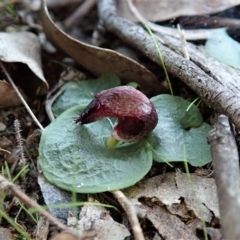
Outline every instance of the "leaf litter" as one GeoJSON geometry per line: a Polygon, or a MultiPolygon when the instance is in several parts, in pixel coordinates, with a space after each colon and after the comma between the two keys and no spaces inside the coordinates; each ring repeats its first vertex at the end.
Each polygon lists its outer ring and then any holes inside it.
{"type": "MultiPolygon", "coordinates": [[[[216,188],[214,180],[210,178],[199,177],[191,173],[191,181],[186,174],[177,172],[175,173],[167,173],[150,178],[147,178],[138,183],[137,185],[125,190],[126,194],[139,210],[143,217],[145,216],[154,226],[161,236],[168,237],[168,239],[178,239],[180,235],[183,239],[196,239],[195,234],[196,228],[192,229],[189,222],[192,219],[197,220],[202,219],[209,223],[215,218],[219,221],[219,216],[216,193],[216,188]],[[131,194],[128,194],[130,190],[131,194]]],[[[106,216],[102,223],[104,227],[108,226],[107,222],[118,225],[110,216],[108,212],[104,208],[100,209],[94,206],[84,206],[80,215],[82,225],[92,223],[92,217],[95,215],[94,221],[103,220],[102,214],[106,216]],[[90,214],[86,214],[89,210],[90,214]]],[[[20,56],[21,62],[26,63],[33,73],[37,76],[40,81],[36,82],[37,93],[41,93],[46,92],[47,85],[42,74],[41,65],[38,60],[34,63],[34,56],[31,61],[24,62],[20,56]]],[[[152,82],[148,82],[144,79],[137,80],[141,88],[148,93],[153,93],[157,89],[151,89],[156,82],[156,78],[149,72],[141,68],[142,73],[146,74],[153,79],[152,82]]],[[[47,198],[51,199],[46,205],[50,205],[57,202],[51,201],[53,197],[51,187],[49,193],[45,193],[45,202],[47,198]]],[[[132,62],[120,57],[124,67],[129,64],[133,67],[132,62]]],[[[129,81],[136,81],[136,77],[127,80],[124,76],[121,80],[123,84],[129,81]]],[[[95,70],[87,69],[95,75],[100,75],[95,70]]],[[[120,232],[127,234],[125,226],[120,232]]],[[[140,68],[134,63],[136,73],[140,68]]],[[[74,41],[67,41],[67,43],[75,45],[74,41]]],[[[61,195],[56,195],[55,198],[61,198],[61,195]]],[[[70,198],[66,198],[68,203],[70,198]]],[[[66,35],[60,40],[65,39],[66,35]]],[[[73,51],[80,48],[76,47],[73,51]]],[[[117,56],[114,52],[113,57],[117,56]]],[[[35,60],[40,57],[38,55],[35,60]]],[[[16,59],[10,61],[15,62],[16,59]]],[[[67,212],[64,212],[65,217],[67,212]]],[[[55,26],[52,28],[56,30],[55,26]]],[[[129,72],[125,74],[128,76],[129,72]]],[[[103,228],[102,231],[107,230],[103,228]]]]}
{"type": "Polygon", "coordinates": [[[68,226],[74,226],[74,228],[78,229],[79,233],[83,233],[89,230],[90,229],[98,233],[98,239],[113,240],[111,239],[117,240],[121,240],[126,238],[130,236],[130,233],[126,227],[122,224],[118,223],[110,216],[110,212],[103,207],[99,206],[95,206],[94,207],[94,203],[98,203],[97,201],[93,201],[93,199],[88,201],[90,204],[92,203],[93,205],[87,205],[82,207],[81,212],[79,215],[79,220],[73,217],[69,217],[68,220],[68,226]]]}
{"type": "Polygon", "coordinates": [[[41,59],[41,50],[39,41],[36,35],[32,33],[28,32],[14,32],[8,33],[4,32],[0,32],[0,60],[4,62],[11,63],[22,63],[27,65],[29,69],[36,77],[36,81],[32,83],[30,78],[24,80],[28,82],[28,83],[35,91],[35,95],[41,95],[46,93],[48,89],[48,84],[46,80],[43,75],[41,59]]]}
{"type": "Polygon", "coordinates": [[[154,226],[158,228],[160,234],[170,239],[177,239],[180,235],[185,239],[197,239],[187,223],[196,219],[203,220],[209,223],[215,218],[219,219],[218,198],[217,200],[216,185],[214,179],[204,177],[200,177],[193,174],[190,175],[191,179],[189,181],[188,174],[176,172],[177,173],[167,173],[143,180],[134,186],[123,191],[129,199],[134,204],[136,208],[144,209],[146,214],[146,218],[152,222],[154,226]]]}
{"type": "Polygon", "coordinates": [[[90,45],[84,43],[74,39],[69,36],[56,26],[50,17],[44,0],[42,0],[41,14],[43,27],[46,34],[52,42],[74,59],[82,66],[95,76],[100,76],[102,72],[110,72],[114,73],[121,79],[123,84],[125,84],[131,81],[134,81],[138,83],[143,91],[147,94],[155,94],[160,91],[159,84],[156,76],[148,70],[143,66],[139,64],[135,61],[116,52],[111,50],[100,48],[90,45]],[[151,86],[155,86],[154,88],[151,86]]]}
{"type": "MultiPolygon", "coordinates": [[[[239,0],[236,1],[232,0],[225,1],[217,0],[205,0],[193,1],[189,2],[184,0],[180,0],[176,2],[175,0],[155,0],[151,2],[147,0],[139,0],[134,2],[136,7],[143,16],[147,19],[151,21],[164,21],[170,19],[176,18],[180,16],[191,16],[208,14],[212,14],[217,12],[222,11],[228,8],[238,5],[240,2],[239,0]]],[[[129,9],[127,1],[119,1],[117,10],[120,15],[121,16],[135,22],[138,21],[129,9]]]]}

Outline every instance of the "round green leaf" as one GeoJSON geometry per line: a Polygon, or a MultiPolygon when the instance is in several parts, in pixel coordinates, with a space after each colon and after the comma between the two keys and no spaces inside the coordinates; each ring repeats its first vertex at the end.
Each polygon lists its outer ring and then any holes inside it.
{"type": "Polygon", "coordinates": [[[187,112],[186,110],[191,103],[182,98],[164,94],[155,97],[151,99],[157,111],[159,119],[158,125],[150,135],[148,140],[153,149],[153,157],[155,161],[160,162],[169,161],[167,162],[182,161],[188,161],[193,166],[201,166],[210,162],[211,158],[210,149],[206,137],[208,132],[211,128],[211,126],[203,122],[199,109],[194,104],[187,112]]]}
{"type": "Polygon", "coordinates": [[[120,86],[120,81],[118,77],[112,73],[104,72],[102,74],[100,78],[94,80],[78,81],[70,81],[66,83],[62,86],[60,90],[63,90],[63,93],[57,98],[52,107],[52,110],[56,118],[58,116],[66,110],[74,106],[81,104],[87,104],[93,99],[94,95],[103,90],[111,88],[118,86],[120,86]]]}
{"type": "Polygon", "coordinates": [[[79,125],[74,123],[73,119],[84,109],[85,105],[80,105],[72,108],[66,111],[55,120],[43,131],[40,143],[39,152],[39,159],[40,165],[45,176],[52,184],[64,189],[81,193],[94,193],[125,188],[133,185],[145,176],[150,169],[152,164],[152,152],[146,139],[130,144],[124,144],[119,146],[115,149],[111,150],[106,147],[106,142],[112,130],[112,126],[107,118],[87,125],[79,125]]]}

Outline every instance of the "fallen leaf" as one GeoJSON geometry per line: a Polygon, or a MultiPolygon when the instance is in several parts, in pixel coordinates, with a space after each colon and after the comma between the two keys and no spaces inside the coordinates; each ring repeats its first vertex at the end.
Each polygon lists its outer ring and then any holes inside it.
{"type": "Polygon", "coordinates": [[[171,214],[163,207],[154,205],[153,207],[149,207],[145,206],[145,209],[147,209],[147,219],[152,222],[152,223],[159,233],[165,239],[171,240],[182,239],[193,240],[197,240],[200,238],[197,238],[193,232],[189,229],[187,225],[186,225],[176,216],[171,214]]]}
{"type": "Polygon", "coordinates": [[[93,46],[86,44],[74,39],[66,34],[56,26],[50,17],[46,5],[45,0],[42,0],[41,15],[43,28],[46,34],[51,41],[57,46],[64,51],[92,74],[98,77],[100,76],[102,72],[110,72],[116,74],[121,80],[123,84],[133,81],[137,82],[145,94],[154,94],[159,93],[161,88],[160,84],[154,74],[152,73],[144,67],[133,60],[118,53],[114,51],[93,46]]]}
{"type": "Polygon", "coordinates": [[[173,173],[168,173],[144,180],[143,180],[134,186],[127,189],[123,190],[124,193],[135,207],[137,213],[151,221],[154,226],[158,231],[161,236],[165,239],[194,239],[192,240],[198,239],[195,235],[195,231],[199,224],[200,219],[207,222],[211,222],[213,216],[212,211],[216,217],[219,217],[217,198],[216,191],[212,190],[216,187],[214,179],[199,177],[191,174],[192,182],[187,178],[187,174],[173,173]],[[196,224],[192,225],[186,225],[183,218],[186,222],[190,220],[192,222],[196,220],[196,224]],[[194,219],[192,212],[196,214],[194,219]],[[211,198],[210,203],[206,202],[211,198]],[[202,196],[198,196],[200,191],[202,196]]]}
{"type": "Polygon", "coordinates": [[[161,175],[151,178],[142,181],[135,186],[129,188],[124,191],[126,195],[129,199],[135,199],[137,200],[142,197],[147,198],[155,198],[155,202],[156,201],[166,206],[167,209],[172,213],[183,217],[184,218],[193,218],[189,214],[189,210],[193,211],[197,218],[202,219],[207,222],[210,222],[214,214],[218,218],[220,218],[218,207],[218,201],[217,197],[215,180],[210,178],[202,177],[191,174],[191,181],[188,179],[187,174],[176,172],[178,173],[169,173],[161,175]],[[181,200],[182,198],[187,209],[188,210],[183,209],[184,205],[183,207],[181,200]]]}
{"type": "Polygon", "coordinates": [[[49,234],[49,221],[44,218],[45,217],[39,216],[38,222],[38,226],[35,239],[38,240],[46,240],[49,234]]]}
{"type": "Polygon", "coordinates": [[[191,180],[189,178],[187,174],[176,172],[176,183],[177,187],[181,193],[184,198],[184,200],[190,210],[191,209],[195,213],[198,218],[202,219],[207,222],[210,222],[212,218],[212,212],[218,218],[220,218],[219,208],[218,205],[217,190],[215,180],[212,178],[201,177],[194,174],[190,174],[191,180]],[[202,208],[199,206],[205,206],[202,208]]]}
{"type": "MultiPolygon", "coordinates": [[[[0,108],[4,107],[8,108],[9,107],[13,107],[21,105],[22,103],[20,99],[13,88],[12,87],[8,82],[0,80],[0,97],[1,95],[0,102],[0,108]]],[[[27,99],[27,97],[26,96],[20,88],[19,90],[24,98],[26,101],[27,99]]]]}
{"type": "MultiPolygon", "coordinates": [[[[218,0],[201,0],[195,1],[177,0],[179,1],[171,0],[156,0],[152,1],[146,0],[138,0],[132,2],[138,10],[147,20],[152,21],[162,21],[174,18],[181,16],[191,16],[209,14],[219,12],[231,7],[236,6],[240,4],[240,0],[224,0],[226,1],[218,0]]],[[[129,9],[127,1],[117,1],[117,11],[119,15],[131,21],[138,22],[136,18],[129,9]]]]}
{"type": "MultiPolygon", "coordinates": [[[[48,85],[43,75],[42,69],[41,67],[40,44],[38,40],[37,36],[32,33],[28,32],[14,32],[8,33],[4,32],[0,32],[0,60],[4,62],[11,63],[22,63],[28,66],[31,71],[29,71],[29,74],[24,75],[29,77],[24,79],[24,83],[22,87],[26,86],[30,89],[35,91],[33,92],[40,95],[46,93],[48,89],[48,85]],[[34,83],[31,78],[34,78],[35,75],[37,80],[34,83]],[[35,74],[32,77],[31,74],[35,74]]],[[[14,82],[17,84],[19,83],[14,82]]]]}
{"type": "Polygon", "coordinates": [[[119,223],[115,222],[109,214],[109,211],[108,211],[104,208],[100,206],[91,206],[87,205],[89,206],[83,206],[79,217],[80,219],[77,224],[76,229],[82,234],[87,231],[92,230],[96,232],[97,234],[97,238],[99,239],[110,240],[114,239],[115,240],[124,240],[125,238],[130,236],[130,233],[125,226],[119,223]]]}

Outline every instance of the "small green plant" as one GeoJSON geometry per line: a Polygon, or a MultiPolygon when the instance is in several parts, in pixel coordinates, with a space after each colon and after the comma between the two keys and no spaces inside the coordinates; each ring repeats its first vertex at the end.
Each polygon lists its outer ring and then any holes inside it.
{"type": "Polygon", "coordinates": [[[49,126],[45,128],[41,137],[39,152],[39,161],[45,176],[49,181],[61,188],[82,193],[93,193],[125,188],[133,185],[144,177],[151,168],[153,160],[159,162],[169,162],[183,161],[181,144],[185,143],[189,163],[194,166],[201,166],[206,164],[211,161],[211,156],[209,147],[206,138],[207,133],[211,128],[208,124],[204,123],[198,108],[193,104],[183,98],[166,94],[159,95],[150,99],[154,106],[159,117],[158,123],[153,131],[147,137],[135,142],[113,145],[117,147],[113,150],[108,148],[107,145],[112,144],[108,138],[113,129],[108,119],[104,119],[85,125],[79,125],[74,123],[74,119],[81,114],[88,104],[92,101],[94,95],[100,91],[120,85],[120,81],[109,73],[104,75],[98,80],[75,82],[69,82],[64,87],[64,92],[53,106],[53,111],[57,117],[49,126]],[[74,171],[71,170],[74,163],[74,171]]]}

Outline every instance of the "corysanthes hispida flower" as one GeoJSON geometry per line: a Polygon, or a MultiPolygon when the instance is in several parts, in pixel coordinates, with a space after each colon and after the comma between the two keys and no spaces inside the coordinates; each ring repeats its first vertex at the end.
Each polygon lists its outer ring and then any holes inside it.
{"type": "Polygon", "coordinates": [[[132,142],[140,139],[144,137],[150,133],[156,126],[158,121],[158,117],[154,106],[150,100],[141,92],[131,87],[127,86],[121,86],[106,90],[99,92],[101,93],[96,94],[94,98],[75,121],[75,123],[86,124],[93,122],[105,117],[115,117],[118,119],[118,123],[114,127],[111,136],[113,138],[108,141],[108,145],[111,149],[111,141],[113,140],[125,142],[132,142]]]}

